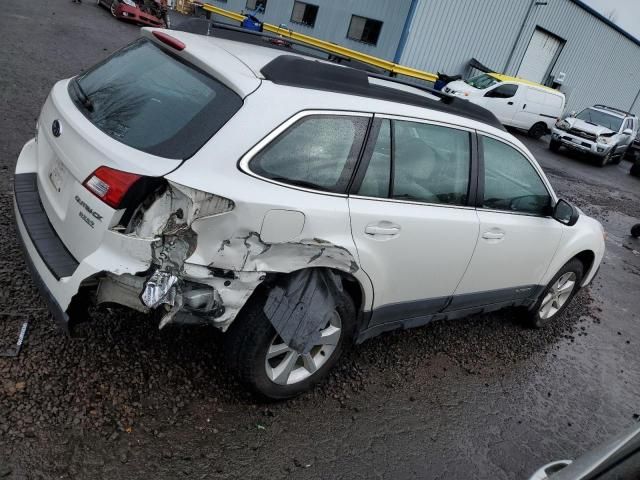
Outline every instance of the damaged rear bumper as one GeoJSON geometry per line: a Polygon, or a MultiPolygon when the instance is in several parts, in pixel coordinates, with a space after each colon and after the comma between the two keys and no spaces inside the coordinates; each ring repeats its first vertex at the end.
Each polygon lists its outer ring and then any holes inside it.
{"type": "Polygon", "coordinates": [[[108,232],[100,248],[79,262],[69,254],[46,217],[39,200],[37,181],[34,173],[22,173],[15,176],[14,213],[18,236],[24,253],[24,257],[36,286],[47,303],[55,320],[64,331],[68,332],[70,319],[67,312],[72,300],[83,284],[106,271],[111,271],[119,275],[130,274],[147,270],[151,263],[151,240],[132,238],[113,232],[108,232]]]}

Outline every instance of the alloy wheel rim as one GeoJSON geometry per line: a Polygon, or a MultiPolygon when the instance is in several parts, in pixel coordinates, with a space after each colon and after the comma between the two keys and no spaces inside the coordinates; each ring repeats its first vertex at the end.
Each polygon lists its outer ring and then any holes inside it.
{"type": "Polygon", "coordinates": [[[546,294],[542,301],[539,311],[539,317],[546,320],[557,314],[560,309],[565,305],[572,293],[575,287],[577,278],[575,272],[567,272],[556,280],[546,294]]]}
{"type": "Polygon", "coordinates": [[[320,343],[314,346],[308,354],[302,354],[289,347],[277,333],[269,344],[265,360],[265,368],[268,378],[273,382],[280,385],[290,385],[301,382],[307,379],[320,369],[331,357],[337,348],[342,332],[342,328],[340,316],[337,311],[334,311],[326,325],[320,329],[320,343]]]}

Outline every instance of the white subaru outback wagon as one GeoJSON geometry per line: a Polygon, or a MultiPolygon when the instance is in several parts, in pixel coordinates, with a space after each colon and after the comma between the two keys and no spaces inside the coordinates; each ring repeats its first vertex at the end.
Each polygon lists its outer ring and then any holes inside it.
{"type": "Polygon", "coordinates": [[[79,76],[56,83],[42,108],[35,137],[24,146],[15,170],[15,210],[17,227],[32,275],[58,324],[68,330],[89,300],[98,304],[117,304],[158,315],[160,328],[172,324],[205,324],[226,332],[226,358],[241,381],[258,394],[275,399],[294,396],[321,380],[349,346],[386,331],[515,306],[538,328],[558,316],[579,289],[591,282],[605,252],[602,226],[557,196],[529,151],[502,127],[491,113],[464,100],[430,92],[350,68],[275,48],[263,40],[248,42],[146,28],[141,38],[79,76]]]}

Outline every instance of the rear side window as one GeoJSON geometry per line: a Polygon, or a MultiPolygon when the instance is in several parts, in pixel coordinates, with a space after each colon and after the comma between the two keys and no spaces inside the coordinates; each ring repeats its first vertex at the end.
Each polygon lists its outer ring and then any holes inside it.
{"type": "Polygon", "coordinates": [[[483,207],[491,209],[526,213],[540,215],[548,215],[551,202],[550,196],[542,180],[532,165],[522,154],[512,147],[502,142],[486,137],[480,137],[482,141],[484,164],[484,192],[483,207]]]}
{"type": "Polygon", "coordinates": [[[94,125],[111,137],[127,145],[147,153],[167,158],[184,159],[196,153],[242,106],[242,99],[231,90],[207,74],[168,54],[148,40],[141,39],[126,47],[71,82],[69,90],[74,102],[94,125]]]}
{"type": "Polygon", "coordinates": [[[468,132],[441,126],[415,122],[382,120],[379,131],[363,181],[358,190],[358,195],[416,201],[435,204],[456,205],[463,205],[467,202],[470,168],[470,136],[468,132]]]}
{"type": "Polygon", "coordinates": [[[322,115],[312,115],[298,121],[253,158],[249,165],[251,170],[262,177],[302,187],[338,193],[345,193],[361,147],[369,119],[365,117],[322,115]]]}

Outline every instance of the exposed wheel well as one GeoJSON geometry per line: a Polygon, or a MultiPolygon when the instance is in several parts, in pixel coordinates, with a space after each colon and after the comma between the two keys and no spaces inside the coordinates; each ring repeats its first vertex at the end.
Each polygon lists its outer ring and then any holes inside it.
{"type": "Polygon", "coordinates": [[[585,250],[577,254],[574,258],[578,259],[582,262],[584,269],[584,275],[586,276],[591,269],[595,260],[595,253],[589,250],[585,250]]]}
{"type": "MultiPolygon", "coordinates": [[[[350,296],[354,303],[357,312],[361,312],[364,298],[364,295],[362,287],[357,279],[350,273],[335,269],[329,269],[341,277],[343,287],[350,296]]],[[[281,282],[287,277],[298,271],[295,272],[283,273],[278,272],[268,273],[265,281],[258,286],[253,292],[252,297],[255,295],[266,294],[270,287],[275,284],[281,282]]],[[[326,267],[310,267],[313,268],[328,268],[326,267]]]]}

